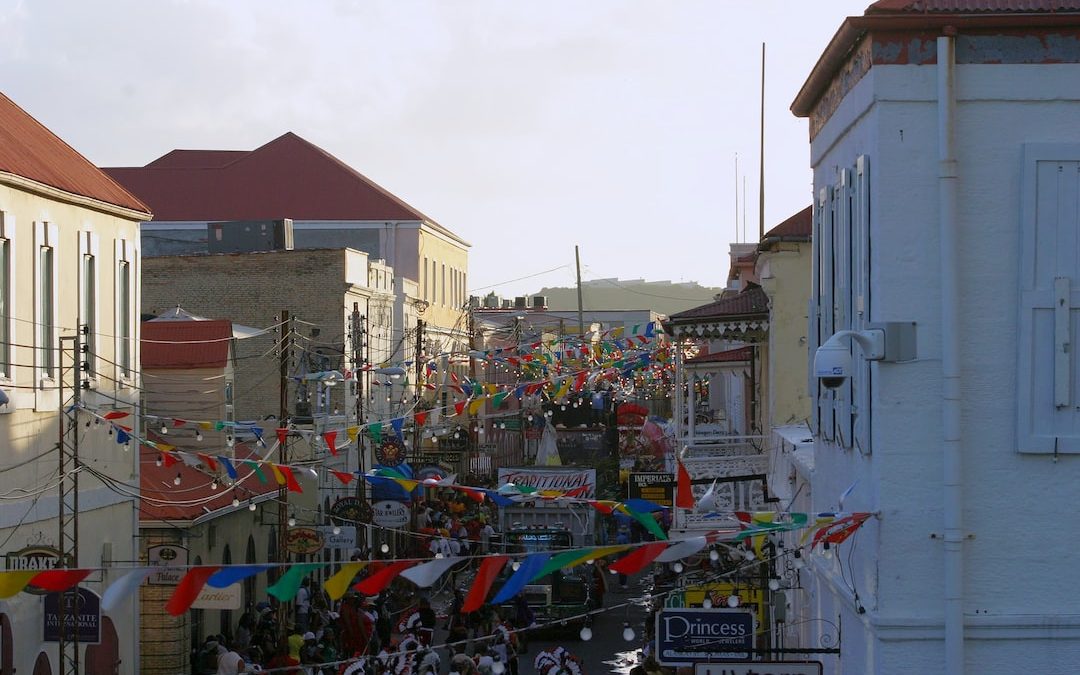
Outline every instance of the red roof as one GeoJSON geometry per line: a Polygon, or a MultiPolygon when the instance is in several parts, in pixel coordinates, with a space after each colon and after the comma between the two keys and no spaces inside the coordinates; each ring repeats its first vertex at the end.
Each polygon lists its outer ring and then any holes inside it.
{"type": "Polygon", "coordinates": [[[809,241],[812,235],[812,208],[808,206],[777,225],[765,234],[762,241],[764,243],[770,240],[793,241],[809,241]]]}
{"type": "Polygon", "coordinates": [[[714,353],[701,355],[688,359],[684,362],[687,365],[702,363],[729,362],[737,362],[748,361],[752,358],[753,347],[749,346],[745,346],[740,348],[714,353]]]}
{"type": "Polygon", "coordinates": [[[758,284],[748,283],[746,288],[732,296],[726,297],[714,302],[673,314],[669,318],[670,323],[678,323],[689,320],[694,321],[712,317],[728,319],[741,316],[767,316],[769,310],[768,297],[758,284]]]}
{"type": "Polygon", "coordinates": [[[4,95],[0,93],[0,172],[6,172],[73,194],[149,214],[149,208],[4,95]]]}
{"type": "Polygon", "coordinates": [[[452,237],[457,237],[417,210],[327,152],[293,133],[289,132],[252,151],[194,150],[174,150],[142,167],[116,167],[102,169],[152,207],[155,221],[210,221],[291,219],[304,220],[345,220],[426,221],[452,237]]]}
{"type": "Polygon", "coordinates": [[[899,12],[920,13],[992,13],[1005,12],[1009,13],[1032,12],[1061,12],[1080,11],[1080,2],[1064,0],[879,0],[867,7],[866,15],[885,13],[899,12]]]}
{"type": "MultiPolygon", "coordinates": [[[[140,484],[141,490],[140,521],[176,520],[189,521],[230,506],[234,496],[242,501],[269,493],[276,493],[278,487],[269,468],[262,469],[268,481],[261,482],[252,469],[240,464],[241,459],[260,459],[256,449],[245,443],[237,443],[233,463],[240,478],[233,490],[219,484],[217,491],[211,488],[213,471],[188,466],[181,461],[169,466],[156,466],[161,452],[146,446],[140,447],[140,484]],[[182,479],[179,487],[173,484],[178,473],[182,479]]],[[[218,466],[217,475],[223,477],[227,475],[216,458],[217,454],[225,454],[222,450],[207,448],[206,454],[214,458],[218,466]]],[[[150,434],[150,440],[167,442],[150,434]]]]}
{"type": "Polygon", "coordinates": [[[145,369],[225,368],[229,356],[233,333],[231,321],[225,320],[206,320],[202,321],[150,321],[142,323],[141,352],[141,365],[145,369]]]}

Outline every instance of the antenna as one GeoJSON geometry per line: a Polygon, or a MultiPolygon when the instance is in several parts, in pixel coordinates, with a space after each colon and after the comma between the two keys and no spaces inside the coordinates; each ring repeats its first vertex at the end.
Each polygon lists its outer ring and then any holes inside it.
{"type": "Polygon", "coordinates": [[[739,230],[739,181],[738,158],[738,154],[736,151],[734,160],[735,176],[735,218],[734,222],[735,228],[735,242],[740,243],[739,230]]]}

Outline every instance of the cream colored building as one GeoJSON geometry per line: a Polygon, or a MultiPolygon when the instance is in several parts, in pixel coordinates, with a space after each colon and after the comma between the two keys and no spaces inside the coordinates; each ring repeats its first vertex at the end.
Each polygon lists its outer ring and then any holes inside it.
{"type": "MultiPolygon", "coordinates": [[[[149,209],[5,97],[0,95],[0,266],[0,392],[0,478],[0,551],[7,569],[18,566],[21,556],[55,560],[60,547],[57,443],[61,413],[61,385],[68,396],[82,381],[82,402],[90,412],[79,412],[66,437],[77,436],[83,468],[78,472],[79,502],[77,566],[96,569],[80,586],[98,595],[125,572],[124,564],[136,558],[136,493],[139,480],[138,452],[119,441],[97,417],[111,411],[130,414],[121,423],[136,427],[139,386],[139,326],[140,222],[150,219],[149,209]],[[60,354],[61,338],[73,336],[84,325],[88,372],[75,374],[71,353],[60,354]]],[[[43,642],[45,617],[43,596],[22,592],[0,602],[0,673],[52,673],[61,668],[57,642],[43,642]]],[[[80,672],[136,673],[138,614],[133,598],[100,617],[100,643],[79,645],[80,672]]]]}

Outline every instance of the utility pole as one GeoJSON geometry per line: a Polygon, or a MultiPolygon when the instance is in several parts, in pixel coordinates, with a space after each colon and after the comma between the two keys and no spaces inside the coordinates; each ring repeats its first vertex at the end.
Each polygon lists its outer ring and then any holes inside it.
{"type": "MultiPolygon", "coordinates": [[[[422,395],[423,357],[423,347],[425,324],[424,320],[417,318],[414,364],[415,369],[414,398],[414,410],[419,407],[422,395]]],[[[421,454],[421,434],[420,425],[414,422],[412,445],[413,465],[418,467],[421,454]]]]}
{"type": "Polygon", "coordinates": [[[579,251],[579,247],[575,245],[576,276],[577,282],[578,325],[579,329],[579,335],[584,335],[583,309],[580,262],[579,251]]]}
{"type": "MultiPolygon", "coordinates": [[[[60,405],[59,416],[59,471],[60,477],[58,510],[60,565],[79,567],[79,454],[78,417],[83,387],[90,384],[83,379],[87,374],[84,360],[86,345],[82,340],[87,328],[79,321],[75,336],[59,338],[58,380],[60,405]],[[70,393],[65,385],[69,376],[71,381],[70,393]]],[[[80,675],[79,617],[79,587],[60,593],[59,660],[60,675],[80,675]]]]}
{"type": "Polygon", "coordinates": [[[765,204],[765,197],[764,144],[765,134],[764,130],[765,110],[765,43],[762,43],[761,60],[761,90],[760,95],[761,99],[760,110],[759,167],[759,241],[764,238],[765,229],[764,228],[765,216],[764,212],[765,204]]]}
{"type": "MultiPolygon", "coordinates": [[[[359,303],[354,301],[351,319],[353,377],[355,389],[355,423],[358,428],[356,444],[357,468],[362,474],[365,470],[365,449],[364,440],[366,435],[362,427],[365,423],[364,414],[364,400],[365,394],[364,379],[367,375],[365,350],[367,342],[366,316],[360,313],[359,303]]],[[[354,523],[359,548],[366,549],[368,545],[367,528],[360,523],[354,523]]],[[[365,501],[366,481],[359,479],[356,486],[356,496],[360,501],[365,501]]]]}
{"type": "MultiPolygon", "coordinates": [[[[288,386],[292,339],[293,323],[288,310],[282,310],[281,317],[282,337],[279,349],[279,428],[287,428],[289,423],[289,407],[288,386]]],[[[288,491],[286,486],[280,486],[278,492],[277,562],[284,562],[288,560],[287,542],[288,526],[288,491]]],[[[285,435],[278,448],[278,462],[284,465],[288,463],[288,435],[285,435]]],[[[286,603],[280,603],[278,607],[278,626],[286,625],[287,614],[286,603]]]]}

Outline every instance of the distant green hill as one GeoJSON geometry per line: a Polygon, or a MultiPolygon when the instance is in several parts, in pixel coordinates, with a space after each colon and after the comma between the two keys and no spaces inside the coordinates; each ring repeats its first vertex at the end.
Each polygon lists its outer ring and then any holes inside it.
{"type": "MultiPolygon", "coordinates": [[[[668,281],[647,282],[643,280],[597,279],[582,283],[583,308],[587,310],[617,310],[648,309],[668,315],[711,302],[715,299],[715,295],[722,292],[723,288],[703,287],[695,282],[675,283],[668,281]]],[[[577,310],[577,288],[565,288],[544,288],[528,295],[547,296],[548,308],[554,310],[577,310]]]]}

